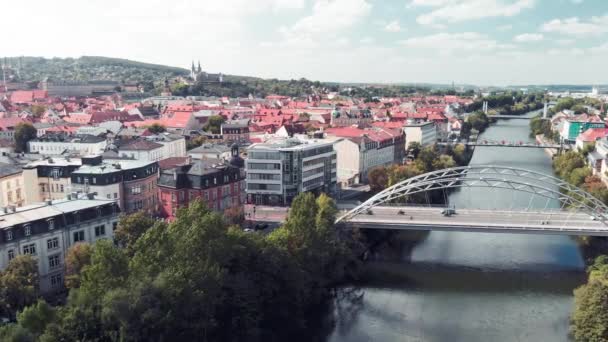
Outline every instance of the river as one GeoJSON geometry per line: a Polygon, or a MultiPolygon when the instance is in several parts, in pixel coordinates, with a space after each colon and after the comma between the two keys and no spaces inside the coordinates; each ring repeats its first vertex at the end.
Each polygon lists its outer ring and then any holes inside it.
{"type": "MultiPolygon", "coordinates": [[[[569,237],[561,236],[444,232],[431,232],[425,240],[412,249],[403,249],[400,257],[371,262],[365,265],[373,274],[372,280],[361,287],[362,297],[356,304],[338,302],[334,311],[335,325],[327,341],[332,342],[390,341],[568,341],[569,316],[573,303],[573,289],[585,281],[583,260],[575,242],[569,237]]],[[[470,164],[491,164],[525,168],[552,174],[551,160],[544,150],[498,147],[477,147],[470,164]]],[[[527,207],[531,196],[497,192],[487,189],[463,189],[450,195],[450,202],[459,207],[494,208],[527,207]]],[[[481,135],[479,139],[531,141],[527,120],[500,120],[481,135]]],[[[556,207],[556,203],[533,198],[533,206],[556,207]]]]}

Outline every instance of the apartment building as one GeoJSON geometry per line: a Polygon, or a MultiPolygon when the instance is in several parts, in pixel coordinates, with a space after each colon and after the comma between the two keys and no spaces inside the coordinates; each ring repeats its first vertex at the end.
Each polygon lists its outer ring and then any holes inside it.
{"type": "Polygon", "coordinates": [[[25,196],[30,204],[50,199],[54,200],[63,198],[72,191],[71,186],[71,176],[72,172],[81,166],[82,162],[80,158],[47,158],[32,162],[23,167],[23,177],[25,196]]]}
{"type": "Polygon", "coordinates": [[[425,122],[417,123],[409,121],[405,124],[403,128],[406,138],[406,149],[409,148],[410,144],[414,142],[419,143],[422,147],[428,146],[434,144],[437,140],[437,130],[433,122],[425,122]]]}
{"type": "Polygon", "coordinates": [[[301,192],[327,193],[332,194],[336,192],[337,176],[337,155],[334,150],[333,141],[320,139],[312,140],[297,137],[293,138],[272,139],[264,143],[253,144],[248,149],[248,158],[246,162],[246,169],[247,199],[248,203],[268,205],[287,205],[301,192]]]}
{"type": "Polygon", "coordinates": [[[14,208],[4,208],[0,213],[0,270],[4,270],[12,259],[19,255],[28,254],[34,256],[38,263],[40,287],[41,293],[53,293],[63,289],[65,256],[69,247],[78,242],[88,242],[92,243],[100,239],[112,239],[114,230],[117,225],[120,210],[114,201],[96,199],[90,194],[74,194],[65,199],[51,201],[14,208]]]}
{"type": "Polygon", "coordinates": [[[159,167],[157,162],[141,160],[112,160],[104,161],[101,156],[82,157],[82,166],[72,172],[70,178],[72,191],[81,191],[89,193],[95,193],[98,198],[115,200],[124,213],[143,211],[153,215],[157,213],[158,205],[158,190],[157,186],[159,167]]]}
{"type": "Polygon", "coordinates": [[[81,155],[94,155],[101,154],[105,151],[107,144],[106,138],[90,135],[78,135],[56,134],[47,134],[28,142],[28,148],[31,153],[38,153],[42,155],[60,155],[67,152],[77,153],[81,155]]]}

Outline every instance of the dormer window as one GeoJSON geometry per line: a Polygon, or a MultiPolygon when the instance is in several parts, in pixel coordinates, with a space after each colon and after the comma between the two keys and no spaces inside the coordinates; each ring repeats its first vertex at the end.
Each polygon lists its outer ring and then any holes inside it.
{"type": "Polygon", "coordinates": [[[54,224],[54,220],[53,219],[49,219],[48,222],[48,228],[49,230],[53,230],[55,228],[54,224]]]}
{"type": "Polygon", "coordinates": [[[31,234],[31,226],[29,225],[25,225],[24,228],[24,232],[25,236],[30,236],[31,234]]]}
{"type": "Polygon", "coordinates": [[[13,232],[11,230],[7,230],[9,231],[6,231],[6,240],[9,241],[13,240],[13,232]]]}

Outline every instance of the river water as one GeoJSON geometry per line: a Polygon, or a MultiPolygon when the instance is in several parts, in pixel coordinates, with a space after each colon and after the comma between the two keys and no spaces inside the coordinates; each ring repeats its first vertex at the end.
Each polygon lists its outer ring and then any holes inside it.
{"type": "MultiPolygon", "coordinates": [[[[328,339],[332,342],[386,341],[568,341],[569,316],[573,303],[573,289],[582,284],[585,278],[583,261],[576,244],[571,238],[565,236],[443,232],[431,232],[425,240],[412,249],[406,247],[397,257],[371,262],[366,265],[375,276],[359,290],[364,294],[356,304],[338,302],[334,313],[336,324],[328,339]]],[[[478,147],[470,164],[502,165],[530,169],[548,174],[552,173],[550,158],[542,149],[478,147]]],[[[531,196],[487,189],[463,189],[450,195],[450,202],[458,207],[497,208],[526,207],[530,202],[531,196]]],[[[485,131],[479,138],[490,140],[531,141],[527,120],[500,120],[485,131]]],[[[556,207],[556,203],[532,198],[532,205],[538,207],[556,207]]]]}

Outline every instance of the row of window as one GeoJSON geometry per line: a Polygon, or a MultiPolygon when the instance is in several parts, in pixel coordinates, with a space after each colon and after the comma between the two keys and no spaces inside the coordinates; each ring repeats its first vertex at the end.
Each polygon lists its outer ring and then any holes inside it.
{"type": "Polygon", "coordinates": [[[64,193],[65,188],[63,184],[56,184],[52,183],[54,184],[40,184],[41,191],[42,193],[47,192],[57,192],[64,193]]]}
{"type": "MultiPolygon", "coordinates": [[[[5,184],[6,189],[11,189],[11,183],[12,183],[9,179],[5,184]]],[[[15,186],[18,187],[20,186],[20,181],[17,177],[17,179],[15,179],[15,186]]]]}
{"type": "Polygon", "coordinates": [[[279,163],[247,163],[247,169],[256,170],[280,170],[281,168],[281,164],[279,163]]]}

